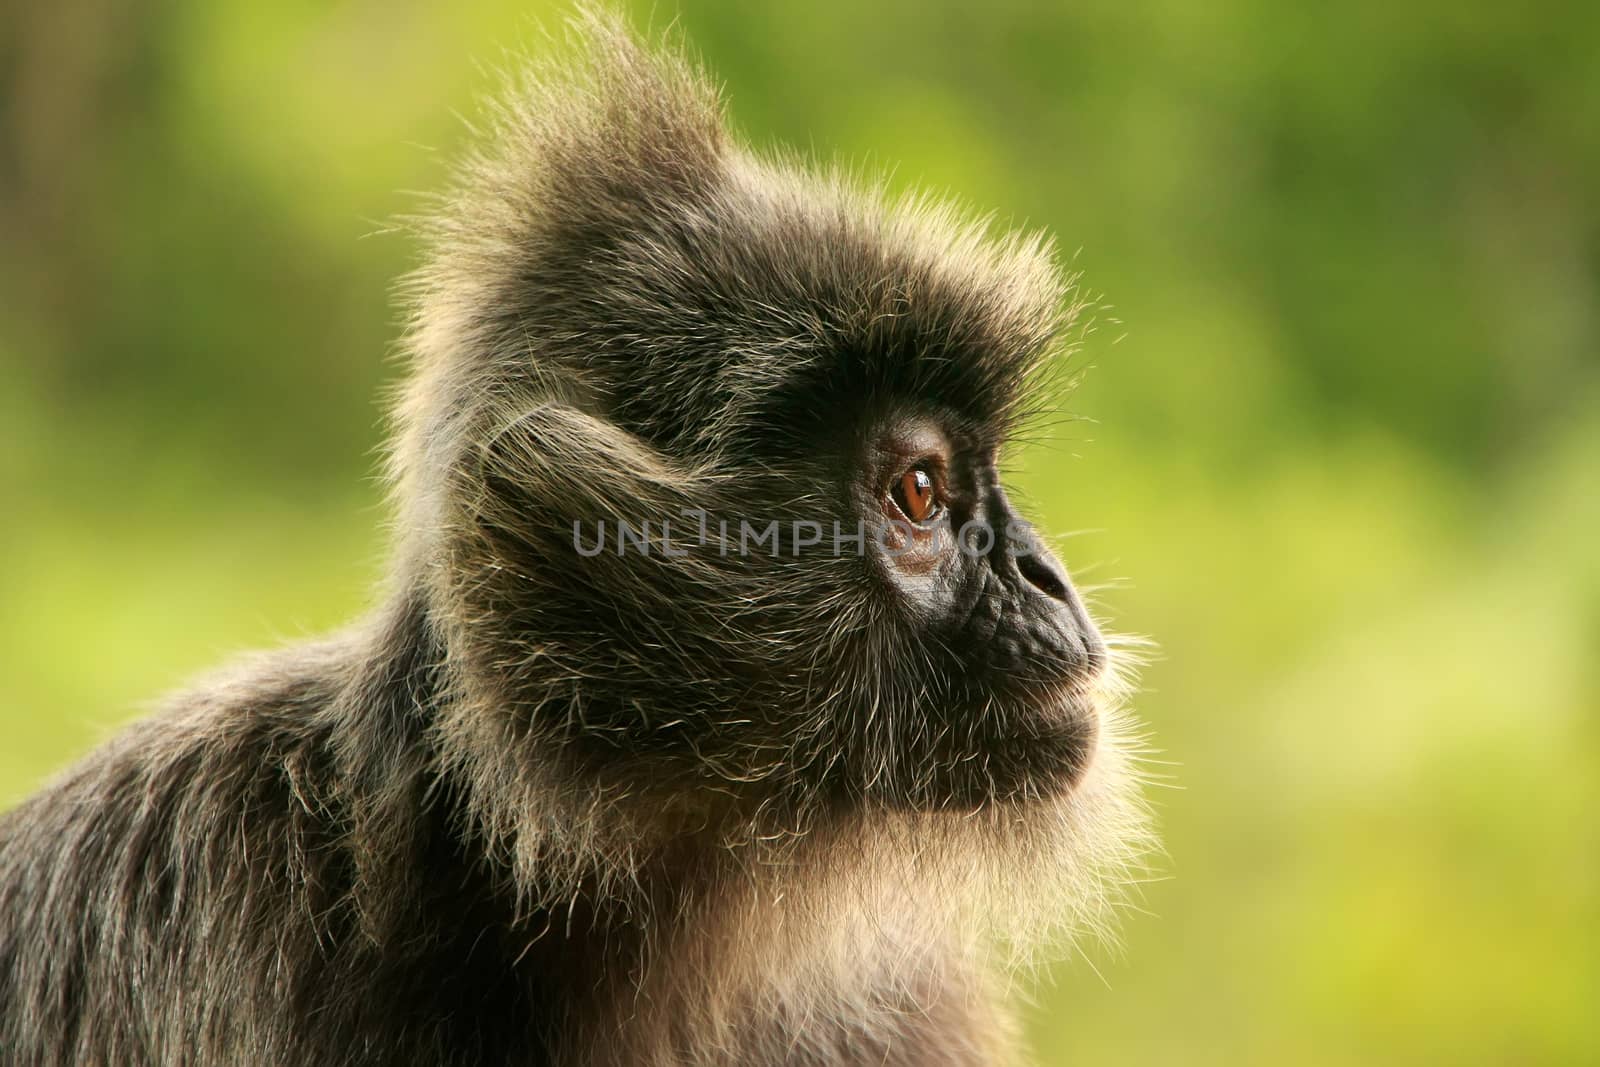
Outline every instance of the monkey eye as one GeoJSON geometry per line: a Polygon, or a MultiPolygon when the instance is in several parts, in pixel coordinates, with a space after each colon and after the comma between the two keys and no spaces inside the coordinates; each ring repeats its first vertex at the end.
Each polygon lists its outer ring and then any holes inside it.
{"type": "Polygon", "coordinates": [[[936,516],[940,509],[936,484],[934,478],[927,468],[919,465],[904,471],[896,480],[891,489],[891,496],[895,505],[907,519],[916,524],[923,524],[936,516]]]}

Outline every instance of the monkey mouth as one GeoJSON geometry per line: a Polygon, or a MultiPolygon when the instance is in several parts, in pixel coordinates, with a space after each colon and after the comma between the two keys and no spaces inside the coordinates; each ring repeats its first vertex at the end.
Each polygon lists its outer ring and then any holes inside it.
{"type": "Polygon", "coordinates": [[[1072,792],[1085,779],[1101,740],[1100,702],[1081,686],[1057,686],[1053,693],[1000,706],[989,705],[968,731],[953,731],[945,736],[962,736],[960,744],[932,754],[935,771],[928,783],[933,792],[921,799],[932,806],[971,809],[996,804],[1021,804],[1059,799],[1072,792]]]}
{"type": "Polygon", "coordinates": [[[1071,691],[1035,709],[1036,723],[1016,734],[1008,743],[1016,749],[1013,758],[1022,770],[1021,776],[1048,793],[1067,792],[1081,781],[1093,759],[1100,737],[1100,705],[1093,695],[1074,684],[1071,691]]]}
{"type": "Polygon", "coordinates": [[[990,671],[991,694],[999,698],[1001,717],[1010,731],[1024,734],[1062,731],[1086,735],[1091,741],[1100,716],[1104,698],[1102,687],[1106,674],[1104,662],[1090,660],[1075,652],[1065,655],[1052,651],[1023,657],[1011,656],[1003,665],[993,664],[990,671]]]}

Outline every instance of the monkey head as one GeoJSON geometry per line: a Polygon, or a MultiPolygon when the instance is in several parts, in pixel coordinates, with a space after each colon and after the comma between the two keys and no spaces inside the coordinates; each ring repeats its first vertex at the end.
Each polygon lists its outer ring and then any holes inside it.
{"type": "Polygon", "coordinates": [[[471,746],[473,768],[510,760],[558,785],[542,795],[586,796],[591,820],[630,798],[646,811],[760,810],[788,825],[831,810],[976,811],[1040,804],[1072,793],[1104,753],[1106,645],[1063,569],[1007,498],[998,460],[1080,307],[1043,240],[993,230],[923,197],[894,199],[846,174],[752,152],[729,134],[715,89],[683,58],[646,52],[623,31],[594,22],[584,60],[531,75],[496,114],[491,134],[429,226],[430,257],[413,282],[416,381],[401,408],[396,466],[416,567],[429,585],[463,699],[444,731],[446,748],[471,746]]]}

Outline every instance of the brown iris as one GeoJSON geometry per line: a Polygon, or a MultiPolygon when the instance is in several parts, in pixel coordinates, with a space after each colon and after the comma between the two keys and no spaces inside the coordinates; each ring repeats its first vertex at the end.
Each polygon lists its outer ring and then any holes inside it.
{"type": "Polygon", "coordinates": [[[892,495],[895,503],[907,518],[914,523],[923,523],[933,516],[937,508],[937,502],[934,482],[928,471],[920,467],[914,467],[904,472],[892,488],[892,495]]]}

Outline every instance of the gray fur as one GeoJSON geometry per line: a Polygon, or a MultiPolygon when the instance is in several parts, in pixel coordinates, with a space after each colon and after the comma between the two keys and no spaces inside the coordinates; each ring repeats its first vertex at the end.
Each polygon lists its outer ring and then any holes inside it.
{"type": "Polygon", "coordinates": [[[1096,676],[1100,729],[1092,766],[1068,791],[1033,786],[968,718],[941,717],[953,656],[899,623],[857,556],[576,555],[572,522],[680,516],[781,518],[840,514],[836,469],[853,427],[903,407],[944,412],[1002,438],[1078,309],[1042,241],[1000,235],[925,200],[893,201],[842,176],[754,155],[729,136],[715,90],[671,48],[647,49],[608,16],[583,18],[583,59],[529,72],[492,116],[489,134],[425,229],[429,258],[411,282],[413,372],[399,406],[392,462],[399,532],[388,596],[372,617],[333,639],[255,657],[182,693],[0,820],[0,1044],[6,1064],[979,1064],[1016,1054],[996,983],[1062,935],[1102,930],[1146,838],[1110,672],[1096,676]],[[956,775],[986,801],[956,804],[947,784],[956,775]]]}

